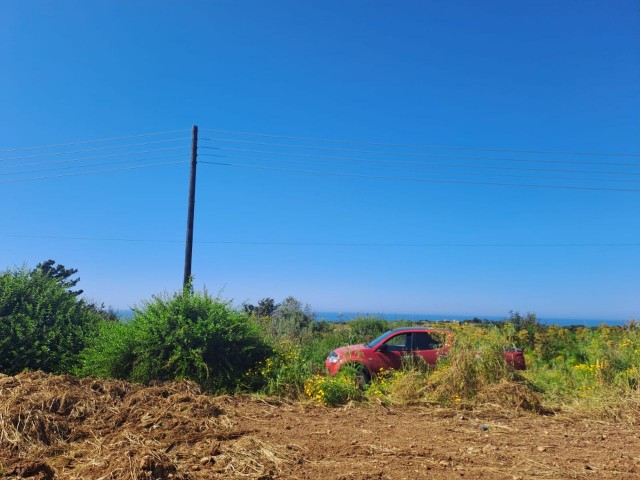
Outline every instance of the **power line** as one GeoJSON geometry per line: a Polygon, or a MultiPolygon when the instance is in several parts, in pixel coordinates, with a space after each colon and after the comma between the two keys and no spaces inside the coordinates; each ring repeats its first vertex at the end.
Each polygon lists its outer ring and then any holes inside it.
{"type": "MultiPolygon", "coordinates": [[[[180,138],[178,139],[171,139],[149,142],[137,143],[133,144],[110,146],[79,150],[62,152],[56,152],[32,155],[13,157],[1,158],[0,161],[10,161],[28,159],[57,156],[73,155],[74,154],[110,150],[115,150],[133,147],[145,146],[149,145],[172,142],[190,140],[187,138],[180,138]]],[[[176,147],[180,149],[184,147],[176,147]]]]}
{"type": "Polygon", "coordinates": [[[123,168],[88,172],[83,172],[46,176],[18,179],[4,180],[0,181],[0,184],[12,183],[58,178],[76,176],[90,175],[108,173],[132,170],[174,165],[185,164],[189,162],[184,161],[176,162],[164,163],[140,166],[136,166],[123,168]]]}
{"type": "Polygon", "coordinates": [[[347,162],[374,163],[382,164],[399,165],[426,166],[438,166],[460,168],[490,169],[499,170],[533,171],[540,172],[603,174],[612,175],[640,175],[640,172],[629,172],[621,171],[617,172],[596,170],[545,169],[541,168],[477,165],[444,163],[399,161],[389,160],[353,158],[349,157],[306,154],[243,149],[224,147],[212,147],[202,146],[203,149],[227,151],[245,153],[252,153],[262,155],[280,156],[336,160],[347,162]]]}
{"type": "Polygon", "coordinates": [[[397,181],[419,183],[434,183],[453,184],[494,186],[543,189],[556,189],[615,192],[640,193],[640,189],[623,189],[592,187],[566,186],[543,185],[529,184],[517,184],[494,182],[475,182],[459,180],[430,179],[422,178],[393,177],[329,172],[324,172],[293,169],[285,169],[273,167],[266,167],[251,165],[201,161],[200,163],[222,166],[226,166],[259,170],[280,172],[323,176],[342,177],[397,181]]]}
{"type": "Polygon", "coordinates": [[[380,243],[370,242],[360,243],[338,242],[258,242],[236,241],[200,241],[197,243],[206,244],[233,245],[244,246],[318,246],[322,247],[326,246],[333,247],[390,247],[394,248],[403,247],[427,247],[466,248],[479,247],[502,248],[530,248],[534,247],[547,248],[558,248],[562,247],[571,248],[602,247],[640,247],[640,243],[556,243],[534,244],[508,244],[504,243],[500,244],[480,243],[380,243]]]}
{"type": "Polygon", "coordinates": [[[63,163],[82,162],[80,161],[108,158],[114,158],[135,155],[143,155],[151,153],[155,153],[180,150],[184,150],[184,147],[171,147],[167,148],[157,149],[139,151],[125,152],[110,154],[100,155],[60,160],[25,164],[7,165],[0,165],[0,168],[23,168],[28,167],[50,165],[63,163]]]}
{"type": "MultiPolygon", "coordinates": [[[[558,176],[538,175],[519,175],[495,173],[487,173],[469,172],[465,171],[457,174],[469,176],[500,177],[534,179],[591,181],[596,180],[591,178],[579,178],[558,176]]],[[[455,164],[427,163],[414,162],[399,162],[400,165],[413,165],[427,167],[431,166],[442,167],[466,167],[484,169],[493,169],[494,167],[485,166],[470,166],[455,164]]],[[[264,158],[257,158],[238,156],[207,154],[200,154],[200,156],[220,158],[235,160],[257,161],[259,162],[272,161],[272,159],[264,158]]],[[[640,178],[630,179],[611,178],[597,179],[598,180],[607,182],[636,183],[640,181],[640,178]]],[[[377,163],[397,163],[391,162],[359,159],[353,161],[377,163]]],[[[277,162],[299,165],[301,164],[293,160],[288,160],[276,159],[277,162]]],[[[577,171],[577,173],[583,173],[587,174],[598,173],[605,173],[607,172],[577,171]]],[[[540,171],[559,172],[568,172],[565,170],[550,170],[540,169],[540,171]]],[[[495,167],[500,169],[517,170],[529,170],[516,168],[495,167]]],[[[439,172],[427,172],[433,175],[448,174],[439,172]]],[[[328,159],[331,161],[332,157],[320,157],[328,159]]],[[[631,174],[640,176],[640,172],[631,174]]],[[[535,172],[539,169],[533,169],[535,172]]],[[[616,174],[619,172],[611,172],[616,174]]]]}
{"type": "MultiPolygon", "coordinates": [[[[443,243],[409,243],[387,242],[321,242],[261,241],[208,241],[194,241],[194,243],[239,246],[278,246],[289,247],[293,246],[328,247],[388,247],[395,248],[404,247],[411,248],[415,247],[440,248],[600,248],[623,247],[640,247],[640,243],[614,243],[610,242],[596,243],[443,243]]],[[[156,238],[150,239],[141,239],[117,237],[58,236],[54,235],[28,235],[0,233],[0,236],[15,238],[49,239],[93,241],[106,241],[140,243],[182,243],[184,240],[160,239],[156,238]]]]}
{"type": "MultiPolygon", "coordinates": [[[[153,161],[163,159],[171,158],[186,157],[186,154],[178,154],[176,155],[171,155],[156,157],[146,158],[142,158],[118,161],[114,162],[107,162],[94,164],[84,165],[80,166],[83,168],[86,168],[117,164],[130,163],[145,161],[153,161]]],[[[66,170],[74,168],[78,168],[78,166],[68,166],[64,167],[60,167],[36,170],[31,170],[19,172],[0,173],[0,176],[32,174],[37,173],[52,171],[66,170]]]]}
{"type": "MultiPolygon", "coordinates": [[[[439,158],[471,160],[483,160],[505,162],[536,163],[564,164],[575,165],[616,166],[626,166],[639,167],[640,164],[634,163],[589,162],[579,161],[569,161],[553,160],[495,157],[487,157],[452,155],[438,154],[419,152],[400,152],[354,149],[336,148],[273,143],[265,142],[240,141],[216,138],[204,138],[203,140],[223,142],[228,143],[254,145],[310,150],[347,153],[381,155],[392,156],[439,158]]],[[[242,151],[253,151],[251,150],[244,150],[234,147],[218,147],[204,146],[201,148],[217,149],[215,148],[242,151]]]]}
{"type": "Polygon", "coordinates": [[[72,142],[57,144],[42,145],[34,146],[22,147],[0,150],[0,152],[6,153],[18,151],[29,150],[64,147],[77,145],[98,143],[116,141],[153,136],[174,134],[177,133],[187,133],[186,129],[167,131],[133,135],[98,139],[72,142]]]}
{"type": "Polygon", "coordinates": [[[333,139],[316,137],[294,136],[290,136],[248,132],[211,129],[204,129],[203,127],[202,131],[210,132],[218,134],[222,134],[268,138],[321,142],[362,145],[398,147],[409,148],[442,149],[477,151],[487,151],[507,153],[525,153],[549,155],[594,156],[640,157],[640,153],[618,153],[566,151],[541,150],[525,149],[510,149],[487,147],[477,147],[423,144],[412,144],[371,142],[355,140],[333,139]]]}

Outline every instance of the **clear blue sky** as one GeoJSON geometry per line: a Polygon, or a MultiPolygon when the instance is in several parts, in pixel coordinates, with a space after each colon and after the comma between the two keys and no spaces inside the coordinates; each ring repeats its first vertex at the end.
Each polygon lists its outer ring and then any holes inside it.
{"type": "Polygon", "coordinates": [[[511,309],[541,316],[627,320],[640,317],[640,6],[637,1],[488,2],[276,1],[2,1],[0,13],[0,268],[28,265],[50,258],[78,270],[87,297],[117,308],[131,307],[154,294],[182,287],[191,125],[199,125],[202,146],[200,160],[247,167],[199,164],[193,262],[195,285],[238,303],[293,295],[319,311],[340,311],[504,315],[511,309]],[[226,134],[203,129],[369,142],[356,144],[226,134]],[[40,149],[29,147],[170,131],[178,133],[40,149]],[[631,156],[528,153],[521,150],[594,153],[625,153],[631,156]],[[430,145],[520,150],[515,152],[426,148],[430,145]],[[180,161],[178,165],[125,169],[180,161]],[[525,185],[580,188],[532,188],[525,185]]]}

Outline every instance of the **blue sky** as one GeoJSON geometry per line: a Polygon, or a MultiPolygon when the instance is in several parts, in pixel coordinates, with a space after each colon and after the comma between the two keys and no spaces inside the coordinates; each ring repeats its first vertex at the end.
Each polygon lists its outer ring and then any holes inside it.
{"type": "Polygon", "coordinates": [[[626,320],[640,317],[640,7],[633,1],[552,2],[472,1],[426,2],[328,1],[317,2],[169,1],[52,2],[4,0],[0,5],[0,267],[32,265],[49,258],[78,269],[86,297],[122,309],[182,286],[191,125],[201,127],[193,260],[194,283],[237,303],[293,295],[317,310],[462,315],[506,315],[508,311],[535,312],[540,316],[626,320]],[[118,137],[132,138],[38,149],[27,148],[118,137]],[[482,150],[442,149],[431,146],[478,147],[482,150]],[[531,152],[574,152],[580,156],[531,152]],[[224,132],[260,133],[267,137],[224,132]]]}

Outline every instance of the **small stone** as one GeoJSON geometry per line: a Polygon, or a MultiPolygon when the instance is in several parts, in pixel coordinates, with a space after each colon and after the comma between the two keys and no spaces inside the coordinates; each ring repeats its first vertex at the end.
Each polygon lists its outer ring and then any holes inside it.
{"type": "Polygon", "coordinates": [[[485,424],[481,424],[479,427],[481,431],[485,432],[489,431],[489,425],[485,424]]]}

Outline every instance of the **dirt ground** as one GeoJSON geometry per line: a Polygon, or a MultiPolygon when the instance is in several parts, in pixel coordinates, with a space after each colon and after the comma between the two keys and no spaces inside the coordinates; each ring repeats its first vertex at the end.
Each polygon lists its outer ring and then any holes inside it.
{"type": "Polygon", "coordinates": [[[212,397],[201,394],[196,386],[187,382],[143,387],[120,382],[47,375],[38,372],[0,377],[0,477],[11,479],[209,479],[214,478],[363,480],[368,479],[640,479],[640,428],[629,422],[620,423],[573,417],[560,413],[548,415],[512,411],[490,406],[464,411],[427,406],[386,407],[381,405],[326,408],[304,403],[261,399],[247,396],[212,397]]]}

